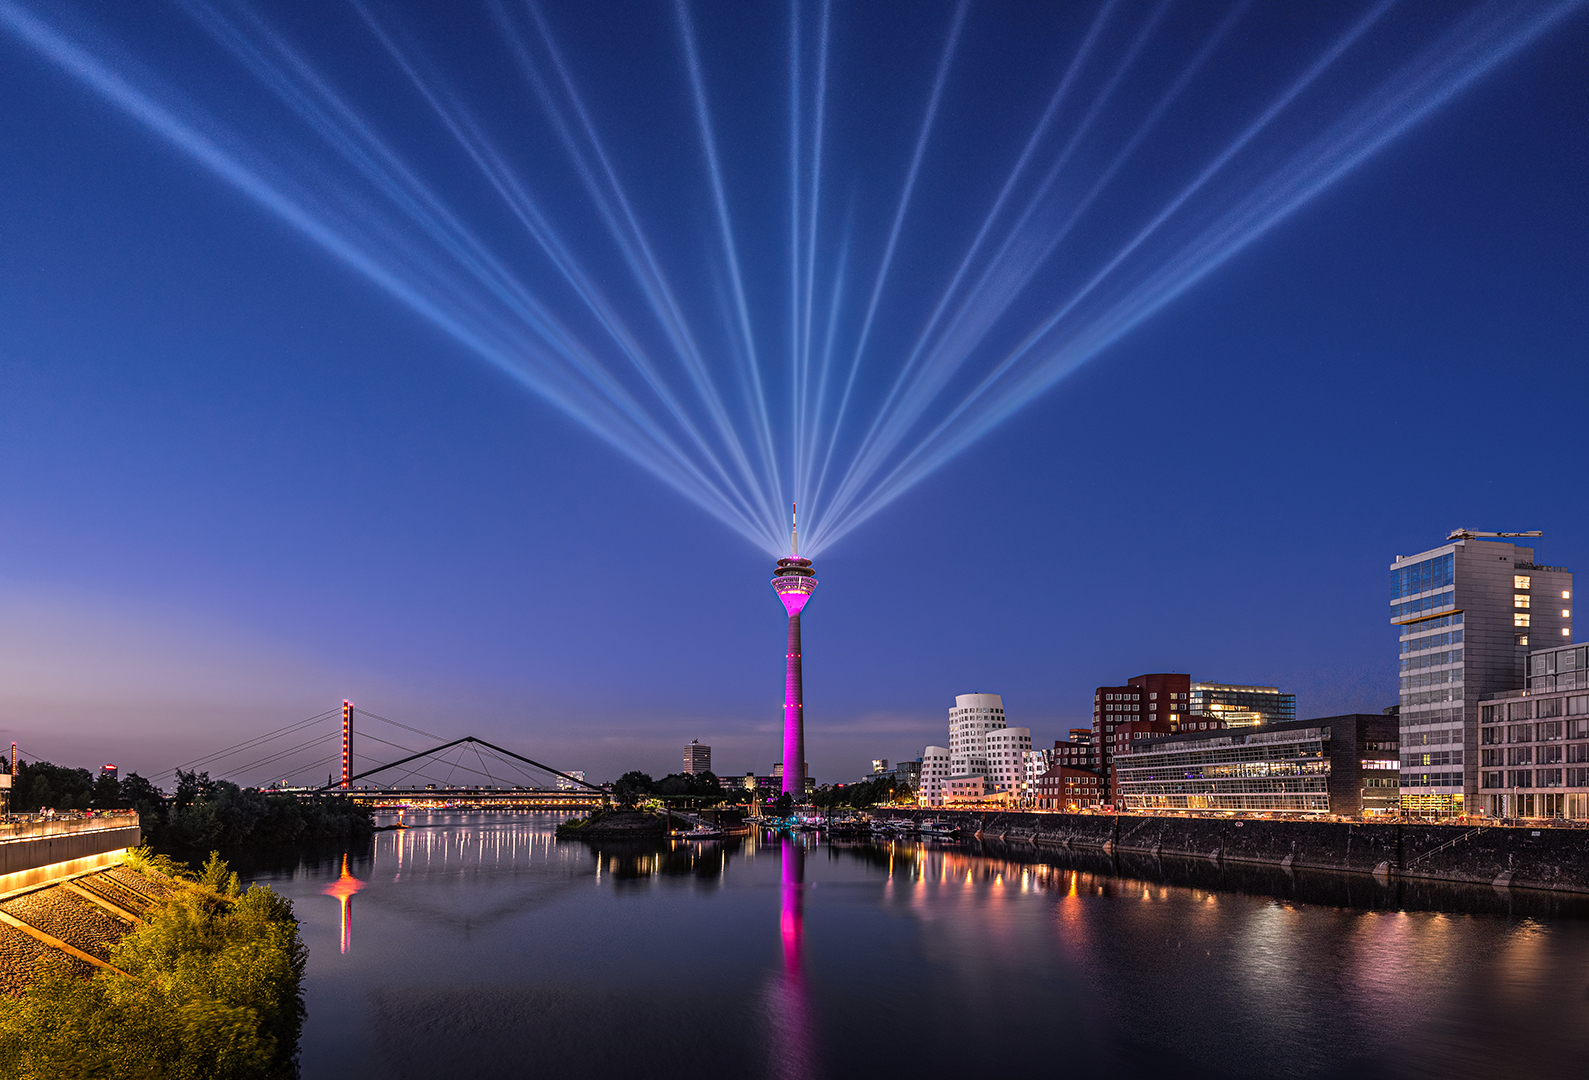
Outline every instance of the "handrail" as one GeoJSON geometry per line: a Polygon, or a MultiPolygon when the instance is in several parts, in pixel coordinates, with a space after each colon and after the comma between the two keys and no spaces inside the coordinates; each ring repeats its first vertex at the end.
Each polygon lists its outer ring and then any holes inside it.
{"type": "Polygon", "coordinates": [[[1402,869],[1407,869],[1428,858],[1444,850],[1469,839],[1476,834],[1483,831],[1484,827],[1480,826],[1471,829],[1459,836],[1415,857],[1404,864],[1402,869]]]}

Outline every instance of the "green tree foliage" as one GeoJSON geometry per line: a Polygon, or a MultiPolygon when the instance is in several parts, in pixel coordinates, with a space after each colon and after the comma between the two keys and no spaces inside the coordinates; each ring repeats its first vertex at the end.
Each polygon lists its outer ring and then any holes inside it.
{"type": "MultiPolygon", "coordinates": [[[[112,1077],[130,1080],[272,1080],[294,1077],[298,1038],[304,1014],[301,983],[307,956],[289,900],[260,885],[240,894],[236,875],[214,854],[201,875],[178,888],[174,897],[112,949],[110,962],[121,971],[99,970],[89,981],[74,976],[64,964],[45,965],[27,994],[0,1011],[0,1080],[112,1077]]],[[[160,861],[146,852],[132,862],[152,867],[160,861]]]]}
{"type": "Polygon", "coordinates": [[[901,782],[891,775],[885,775],[877,779],[842,785],[823,785],[813,794],[813,802],[818,808],[828,810],[844,807],[863,808],[896,801],[913,796],[914,790],[909,784],[901,782]]]}
{"type": "Polygon", "coordinates": [[[726,795],[719,779],[715,774],[708,771],[694,774],[670,774],[653,785],[654,792],[664,797],[689,799],[700,805],[710,805],[723,801],[726,795]]]}
{"type": "Polygon", "coordinates": [[[282,843],[308,839],[366,835],[374,829],[369,809],[332,796],[303,801],[291,794],[241,788],[230,782],[210,779],[207,774],[178,771],[177,793],[168,809],[157,820],[144,819],[144,829],[159,845],[200,849],[267,843],[282,843]]]}
{"type": "Polygon", "coordinates": [[[633,806],[640,798],[654,793],[655,783],[649,774],[638,771],[631,771],[624,774],[615,782],[613,792],[615,798],[622,806],[633,806]]]}
{"type": "Polygon", "coordinates": [[[87,810],[93,805],[94,777],[85,769],[75,769],[57,766],[47,762],[29,762],[19,761],[11,796],[12,812],[31,812],[47,807],[60,810],[87,810]]]}
{"type": "Polygon", "coordinates": [[[94,782],[92,801],[93,808],[105,810],[120,808],[124,805],[121,800],[120,783],[117,778],[107,773],[99,776],[94,782]]]}
{"type": "Polygon", "coordinates": [[[135,772],[119,783],[119,796],[122,806],[138,810],[141,817],[158,817],[166,802],[161,791],[145,778],[135,772]]]}

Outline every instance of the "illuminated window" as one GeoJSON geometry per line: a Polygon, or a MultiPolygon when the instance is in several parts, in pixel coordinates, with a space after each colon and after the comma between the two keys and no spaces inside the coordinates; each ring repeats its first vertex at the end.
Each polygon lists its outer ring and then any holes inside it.
{"type": "Polygon", "coordinates": [[[1526,590],[1531,588],[1531,580],[1530,576],[1518,575],[1514,577],[1514,588],[1518,590],[1526,590]]]}
{"type": "Polygon", "coordinates": [[[1570,636],[1570,628],[1562,628],[1560,633],[1564,636],[1570,636]]]}
{"type": "Polygon", "coordinates": [[[1517,644],[1521,646],[1525,646],[1529,644],[1528,635],[1517,635],[1517,644]]]}
{"type": "Polygon", "coordinates": [[[1561,595],[1563,599],[1570,599],[1571,595],[1570,591],[1564,590],[1561,595]]]}
{"type": "Polygon", "coordinates": [[[1563,618],[1571,618],[1571,613],[1570,609],[1563,608],[1561,613],[1563,618]]]}
{"type": "Polygon", "coordinates": [[[1519,627],[1528,627],[1530,624],[1530,616],[1525,613],[1514,613],[1514,626],[1519,627]]]}
{"type": "Polygon", "coordinates": [[[1528,595],[1518,594],[1514,596],[1514,608],[1525,609],[1530,607],[1530,598],[1528,595]]]}

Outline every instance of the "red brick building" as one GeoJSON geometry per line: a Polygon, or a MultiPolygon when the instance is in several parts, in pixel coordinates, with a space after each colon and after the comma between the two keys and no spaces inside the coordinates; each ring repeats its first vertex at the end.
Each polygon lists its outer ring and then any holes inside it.
{"type": "MultiPolygon", "coordinates": [[[[1112,757],[1132,743],[1151,736],[1177,733],[1188,714],[1191,680],[1187,673],[1152,673],[1130,678],[1125,686],[1100,686],[1095,692],[1092,730],[1093,742],[1097,752],[1096,766],[1104,780],[1109,802],[1114,802],[1112,757]]],[[[1216,723],[1199,716],[1198,721],[1206,726],[1216,723]]]]}
{"type": "Polygon", "coordinates": [[[1096,771],[1055,764],[1036,781],[1035,801],[1037,810],[1063,811],[1068,809],[1100,805],[1105,801],[1105,787],[1102,779],[1096,771]]]}

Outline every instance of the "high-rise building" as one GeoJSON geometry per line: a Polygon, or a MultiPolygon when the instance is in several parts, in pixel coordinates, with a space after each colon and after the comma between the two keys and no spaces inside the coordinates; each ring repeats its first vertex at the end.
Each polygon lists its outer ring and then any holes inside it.
{"type": "Polygon", "coordinates": [[[922,757],[911,761],[904,761],[896,763],[894,770],[894,775],[897,781],[915,788],[920,786],[924,763],[922,757]]]}
{"type": "Polygon", "coordinates": [[[104,764],[99,772],[101,777],[107,777],[113,780],[118,779],[119,775],[118,767],[114,764],[104,764]]]}
{"type": "Polygon", "coordinates": [[[1479,783],[1480,696],[1525,688],[1525,664],[1530,650],[1571,642],[1571,571],[1536,563],[1534,549],[1505,542],[1475,539],[1458,532],[1450,543],[1412,556],[1399,556],[1391,567],[1390,621],[1398,627],[1400,683],[1401,801],[1404,810],[1440,816],[1459,814],[1478,801],[1479,783]]]}
{"type": "Polygon", "coordinates": [[[805,755],[803,721],[803,692],[800,614],[818,585],[811,560],[799,557],[797,526],[792,507],[791,554],[789,558],[779,560],[771,584],[788,614],[788,651],[786,655],[786,688],[784,708],[784,761],[791,765],[783,774],[783,791],[799,800],[805,797],[805,755]]]}
{"type": "Polygon", "coordinates": [[[1196,726],[1202,720],[1219,720],[1223,728],[1256,727],[1274,723],[1287,723],[1296,719],[1295,694],[1281,693],[1277,687],[1238,685],[1199,682],[1191,685],[1188,698],[1187,719],[1176,725],[1178,730],[1205,730],[1196,726]]]}
{"type": "Polygon", "coordinates": [[[888,760],[884,758],[879,759],[872,759],[871,766],[872,764],[871,773],[873,777],[881,776],[889,772],[888,760]]]}
{"type": "Polygon", "coordinates": [[[711,772],[711,746],[701,744],[693,738],[690,743],[684,747],[683,760],[683,773],[689,775],[711,772]]]}

